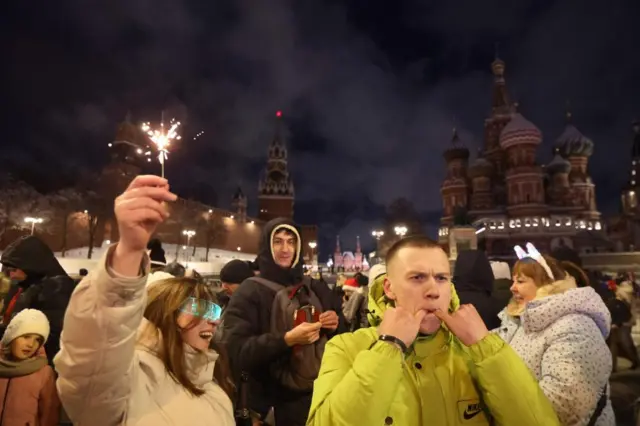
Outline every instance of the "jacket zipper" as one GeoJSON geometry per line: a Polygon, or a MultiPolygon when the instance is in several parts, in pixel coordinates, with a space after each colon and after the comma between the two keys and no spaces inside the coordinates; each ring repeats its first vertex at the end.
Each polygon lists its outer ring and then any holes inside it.
{"type": "Polygon", "coordinates": [[[10,378],[9,377],[5,391],[5,395],[3,401],[2,411],[0,414],[0,425],[2,425],[3,424],[4,416],[6,410],[6,406],[8,397],[10,384],[12,379],[10,378]]]}

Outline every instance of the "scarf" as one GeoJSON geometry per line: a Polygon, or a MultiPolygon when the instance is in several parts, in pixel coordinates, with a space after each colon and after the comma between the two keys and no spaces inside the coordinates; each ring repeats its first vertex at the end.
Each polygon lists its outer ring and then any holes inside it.
{"type": "Polygon", "coordinates": [[[46,357],[37,356],[21,361],[12,361],[4,358],[0,358],[0,378],[12,378],[26,376],[36,372],[46,366],[48,362],[46,357]]]}

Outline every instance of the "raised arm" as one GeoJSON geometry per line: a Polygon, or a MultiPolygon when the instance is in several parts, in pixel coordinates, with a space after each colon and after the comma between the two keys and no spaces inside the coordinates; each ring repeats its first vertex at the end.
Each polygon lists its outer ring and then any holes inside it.
{"type": "Polygon", "coordinates": [[[134,278],[118,277],[108,266],[114,255],[115,247],[111,247],[99,264],[78,286],[72,296],[65,316],[60,351],[53,361],[59,376],[57,383],[58,393],[69,416],[76,425],[116,425],[123,420],[132,385],[137,373],[134,369],[134,356],[137,330],[141,322],[146,301],[146,275],[134,278]]]}
{"type": "Polygon", "coordinates": [[[377,342],[369,350],[362,350],[354,354],[348,347],[348,342],[364,334],[352,335],[338,335],[327,343],[319,375],[314,384],[313,398],[307,426],[341,426],[382,424],[390,408],[403,376],[403,355],[400,349],[386,342],[377,342]]]}
{"type": "Polygon", "coordinates": [[[495,333],[490,333],[473,305],[462,305],[459,310],[451,314],[440,311],[435,312],[466,347],[474,366],[472,373],[479,386],[482,397],[497,425],[502,426],[518,425],[523,426],[561,426],[551,404],[526,365],[509,345],[495,333]]]}
{"type": "Polygon", "coordinates": [[[120,243],[110,248],[95,270],[80,283],[73,294],[66,312],[61,339],[61,349],[54,361],[59,376],[57,384],[59,395],[68,414],[75,425],[109,426],[122,424],[126,417],[126,410],[132,386],[137,377],[134,358],[137,330],[142,320],[146,299],[145,287],[149,262],[145,252],[147,243],[158,225],[168,216],[164,202],[176,200],[176,196],[169,192],[166,180],[152,176],[140,176],[135,179],[124,193],[116,199],[115,209],[120,235],[120,243]]]}
{"type": "Polygon", "coordinates": [[[484,400],[497,425],[507,426],[517,424],[523,426],[561,426],[552,406],[526,365],[511,347],[495,334],[491,333],[475,344],[468,348],[475,367],[475,374],[484,400]]]}

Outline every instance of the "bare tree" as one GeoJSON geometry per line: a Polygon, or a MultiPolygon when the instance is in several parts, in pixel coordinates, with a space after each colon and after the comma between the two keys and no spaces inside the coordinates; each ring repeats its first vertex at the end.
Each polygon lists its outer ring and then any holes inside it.
{"type": "Polygon", "coordinates": [[[51,211],[46,198],[32,187],[24,182],[14,179],[12,176],[8,175],[1,178],[0,183],[0,243],[4,243],[4,237],[7,231],[12,228],[23,229],[32,226],[25,223],[25,217],[38,217],[46,220],[50,218],[51,211]]]}
{"type": "Polygon", "coordinates": [[[85,203],[81,192],[76,188],[71,187],[62,189],[48,196],[50,204],[54,210],[54,216],[56,216],[59,228],[61,240],[60,247],[62,257],[66,255],[69,223],[69,217],[74,213],[81,211],[84,207],[85,203]]]}
{"type": "Polygon", "coordinates": [[[90,190],[83,193],[83,198],[87,209],[84,211],[87,219],[88,245],[88,251],[87,258],[92,259],[93,250],[95,245],[96,233],[100,224],[104,224],[110,213],[111,213],[113,200],[106,200],[99,192],[90,190]]]}
{"type": "Polygon", "coordinates": [[[113,213],[113,209],[112,182],[101,175],[91,174],[86,174],[80,180],[79,190],[82,201],[83,208],[87,224],[88,246],[88,251],[87,258],[91,260],[95,243],[97,230],[100,229],[100,225],[104,226],[113,213]]]}
{"type": "Polygon", "coordinates": [[[223,216],[217,214],[212,210],[208,210],[199,215],[198,228],[203,233],[202,241],[204,241],[206,249],[205,258],[205,262],[208,262],[209,252],[214,242],[221,240],[227,231],[224,222],[223,216]]]}

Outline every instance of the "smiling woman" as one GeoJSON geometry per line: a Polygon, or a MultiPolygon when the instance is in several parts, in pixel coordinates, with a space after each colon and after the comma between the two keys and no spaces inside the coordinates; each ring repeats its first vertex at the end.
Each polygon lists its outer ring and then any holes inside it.
{"type": "Polygon", "coordinates": [[[149,275],[150,259],[145,250],[156,226],[168,216],[165,203],[177,200],[168,190],[168,181],[154,176],[140,176],[135,179],[125,193],[116,199],[116,212],[120,234],[119,242],[110,248],[101,261],[76,288],[66,312],[60,353],[54,361],[58,372],[58,393],[73,424],[144,426],[185,425],[235,426],[231,396],[231,385],[226,368],[226,358],[222,352],[209,348],[221,311],[214,293],[209,286],[195,278],[163,276],[166,279],[154,280],[159,272],[149,275]]]}
{"type": "MultiPolygon", "coordinates": [[[[222,309],[217,303],[216,295],[208,285],[196,280],[185,278],[174,278],[157,282],[150,286],[148,292],[148,302],[143,316],[148,321],[139,340],[139,344],[156,353],[162,361],[168,373],[191,393],[196,396],[204,395],[204,390],[193,383],[188,374],[187,369],[188,357],[184,356],[194,348],[197,355],[204,359],[219,321],[222,309]]],[[[231,396],[232,392],[227,360],[218,358],[214,372],[221,387],[231,396]]]]}

